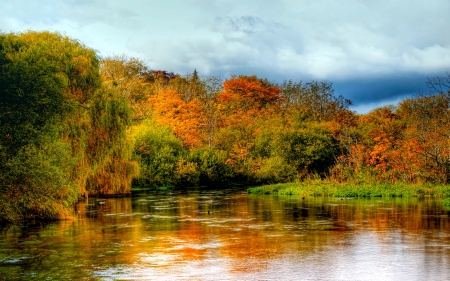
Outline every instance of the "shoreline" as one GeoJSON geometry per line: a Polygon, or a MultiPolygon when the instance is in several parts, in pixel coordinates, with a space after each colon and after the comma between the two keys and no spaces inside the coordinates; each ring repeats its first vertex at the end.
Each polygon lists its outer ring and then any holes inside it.
{"type": "Polygon", "coordinates": [[[382,183],[370,184],[364,183],[360,184],[350,183],[336,183],[324,181],[308,181],[300,183],[282,183],[252,187],[247,189],[248,194],[292,195],[307,196],[320,196],[343,197],[429,197],[437,197],[450,199],[450,185],[426,185],[399,183],[393,184],[382,183]]]}

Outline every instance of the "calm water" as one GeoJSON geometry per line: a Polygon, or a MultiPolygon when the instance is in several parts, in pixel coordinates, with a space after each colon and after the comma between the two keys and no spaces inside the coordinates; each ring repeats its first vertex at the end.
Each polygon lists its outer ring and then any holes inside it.
{"type": "Polygon", "coordinates": [[[309,198],[250,195],[241,190],[197,191],[167,194],[140,194],[132,197],[101,200],[93,198],[76,206],[77,220],[73,222],[60,222],[43,225],[15,225],[0,229],[0,280],[450,280],[450,214],[441,208],[441,202],[433,199],[363,199],[309,198]]]}

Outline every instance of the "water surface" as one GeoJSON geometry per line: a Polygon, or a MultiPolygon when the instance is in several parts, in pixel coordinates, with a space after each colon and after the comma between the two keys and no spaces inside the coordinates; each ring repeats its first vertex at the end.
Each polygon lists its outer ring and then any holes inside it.
{"type": "Polygon", "coordinates": [[[92,198],[76,206],[76,220],[37,225],[14,225],[0,229],[0,280],[120,280],[448,280],[450,276],[450,223],[449,212],[443,210],[441,201],[432,198],[366,199],[350,199],[311,197],[248,195],[243,190],[227,189],[219,191],[198,191],[136,194],[132,197],[104,199],[92,198]]]}

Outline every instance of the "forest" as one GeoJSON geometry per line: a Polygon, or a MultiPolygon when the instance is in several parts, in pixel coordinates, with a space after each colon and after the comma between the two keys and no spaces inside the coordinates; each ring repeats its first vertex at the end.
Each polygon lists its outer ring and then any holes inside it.
{"type": "Polygon", "coordinates": [[[423,185],[448,184],[450,180],[450,75],[427,80],[430,91],[402,101],[398,105],[377,108],[366,114],[358,114],[350,110],[351,100],[335,95],[332,82],[292,80],[279,83],[255,76],[233,75],[224,81],[219,77],[199,75],[196,70],[187,74],[178,74],[163,70],[152,70],[139,59],[123,55],[103,58],[82,43],[58,33],[29,31],[22,33],[0,33],[0,221],[72,219],[72,207],[83,195],[108,196],[129,194],[133,188],[183,188],[202,187],[219,188],[232,185],[246,186],[307,181],[312,178],[337,184],[352,183],[356,184],[397,183],[423,185]]]}

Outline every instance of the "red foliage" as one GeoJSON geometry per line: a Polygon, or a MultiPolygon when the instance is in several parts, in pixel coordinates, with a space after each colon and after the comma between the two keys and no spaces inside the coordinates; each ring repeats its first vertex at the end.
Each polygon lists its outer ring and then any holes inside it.
{"type": "Polygon", "coordinates": [[[219,103],[230,103],[240,108],[246,109],[254,107],[260,109],[277,103],[281,98],[282,91],[277,87],[271,85],[266,81],[259,79],[255,76],[238,76],[240,77],[233,76],[231,79],[227,80],[223,83],[223,92],[217,96],[219,103]]]}

